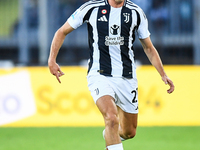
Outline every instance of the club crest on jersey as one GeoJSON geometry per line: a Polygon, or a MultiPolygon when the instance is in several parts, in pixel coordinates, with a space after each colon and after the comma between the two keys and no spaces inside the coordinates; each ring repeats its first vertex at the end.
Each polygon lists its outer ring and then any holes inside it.
{"type": "Polygon", "coordinates": [[[123,13],[123,14],[125,18],[124,22],[127,23],[130,21],[130,14],[128,13],[123,13]]]}
{"type": "Polygon", "coordinates": [[[105,10],[104,8],[101,12],[103,13],[101,14],[106,14],[107,12],[106,8],[105,10]]]}
{"type": "Polygon", "coordinates": [[[112,27],[111,25],[110,32],[112,35],[117,35],[119,32],[120,28],[121,27],[117,25],[113,25],[112,27]]]}

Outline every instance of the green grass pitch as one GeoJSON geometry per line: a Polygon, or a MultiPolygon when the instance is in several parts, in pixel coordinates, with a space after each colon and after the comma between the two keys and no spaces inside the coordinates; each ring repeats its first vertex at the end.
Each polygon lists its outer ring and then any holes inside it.
{"type": "MultiPolygon", "coordinates": [[[[102,135],[103,127],[46,127],[42,128],[0,128],[0,150],[105,150],[105,144],[102,135]]],[[[137,134],[134,139],[128,140],[123,142],[124,150],[200,150],[200,127],[138,127],[137,134]]]]}

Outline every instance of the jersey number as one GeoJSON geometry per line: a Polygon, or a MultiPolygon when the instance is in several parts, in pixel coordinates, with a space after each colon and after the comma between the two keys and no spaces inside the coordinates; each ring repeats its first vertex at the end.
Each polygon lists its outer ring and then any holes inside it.
{"type": "Polygon", "coordinates": [[[131,93],[134,94],[134,99],[133,97],[132,103],[136,103],[137,102],[136,98],[138,90],[138,87],[137,89],[132,91],[131,93]]]}

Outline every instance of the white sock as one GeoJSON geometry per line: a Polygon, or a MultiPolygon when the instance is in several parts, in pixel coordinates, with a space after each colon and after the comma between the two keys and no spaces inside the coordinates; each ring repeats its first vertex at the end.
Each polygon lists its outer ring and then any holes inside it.
{"type": "Polygon", "coordinates": [[[125,141],[127,139],[125,139],[120,136],[121,141],[125,141]]]}
{"type": "Polygon", "coordinates": [[[121,142],[120,144],[118,144],[107,146],[107,150],[123,150],[123,146],[121,142]]]}
{"type": "Polygon", "coordinates": [[[103,131],[103,137],[105,140],[105,128],[103,131]]]}
{"type": "MultiPolygon", "coordinates": [[[[105,140],[105,128],[103,131],[103,137],[105,140]]],[[[125,141],[127,139],[125,139],[120,136],[121,141],[125,141]]]]}

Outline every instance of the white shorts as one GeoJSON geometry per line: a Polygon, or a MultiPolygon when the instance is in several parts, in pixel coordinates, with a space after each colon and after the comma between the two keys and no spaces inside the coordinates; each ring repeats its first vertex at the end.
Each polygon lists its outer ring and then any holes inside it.
{"type": "Polygon", "coordinates": [[[138,86],[137,79],[133,78],[131,79],[116,77],[109,77],[101,75],[96,75],[92,76],[88,76],[87,78],[88,82],[88,87],[95,102],[101,97],[107,95],[108,95],[112,96],[115,100],[116,105],[120,107],[123,111],[128,113],[137,114],[138,112],[138,86]]]}

